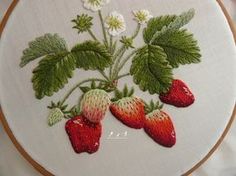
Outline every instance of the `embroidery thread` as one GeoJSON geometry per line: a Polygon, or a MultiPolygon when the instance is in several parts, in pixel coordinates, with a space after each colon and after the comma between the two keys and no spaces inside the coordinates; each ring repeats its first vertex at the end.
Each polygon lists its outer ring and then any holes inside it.
{"type": "Polygon", "coordinates": [[[59,122],[64,118],[69,119],[66,123],[65,128],[75,152],[79,153],[83,152],[92,153],[96,152],[99,148],[102,131],[102,126],[101,121],[105,116],[108,109],[120,121],[129,127],[137,129],[142,129],[156,142],[166,147],[172,147],[176,141],[176,136],[173,124],[169,115],[162,110],[163,105],[152,101],[148,104],[141,99],[135,96],[133,87],[129,90],[127,86],[121,91],[117,88],[120,79],[129,76],[133,76],[133,82],[139,86],[140,90],[147,91],[151,94],[158,94],[161,101],[179,107],[186,107],[190,105],[194,102],[194,97],[187,85],[180,80],[174,79],[173,70],[182,65],[194,63],[199,63],[201,55],[197,42],[189,31],[182,28],[194,18],[195,11],[192,9],[179,15],[168,15],[155,17],[147,10],[133,10],[133,19],[138,23],[133,35],[119,37],[126,29],[126,23],[124,17],[120,13],[113,11],[104,18],[101,9],[111,0],[82,0],[84,7],[89,10],[96,12],[100,20],[103,37],[102,41],[93,33],[93,17],[86,14],[81,14],[72,20],[73,24],[79,35],[86,33],[92,38],[83,42],[75,44],[70,50],[64,39],[57,34],[46,34],[29,43],[29,47],[23,51],[23,55],[21,59],[20,67],[24,67],[33,60],[40,60],[37,67],[33,71],[32,83],[36,98],[41,99],[47,96],[51,96],[63,88],[73,76],[73,72],[77,69],[94,70],[98,72],[101,76],[96,78],[89,78],[80,81],[72,87],[64,97],[57,102],[52,102],[48,108],[51,109],[48,119],[48,125],[52,126],[59,122]],[[83,93],[78,104],[71,107],[65,103],[76,89],[80,89],[83,93]],[[134,41],[139,34],[143,29],[143,47],[138,47],[134,45],[134,41]],[[132,61],[129,72],[124,74],[120,74],[125,64],[132,59],[132,61]],[[111,93],[116,94],[113,99],[109,98],[111,93]]]}

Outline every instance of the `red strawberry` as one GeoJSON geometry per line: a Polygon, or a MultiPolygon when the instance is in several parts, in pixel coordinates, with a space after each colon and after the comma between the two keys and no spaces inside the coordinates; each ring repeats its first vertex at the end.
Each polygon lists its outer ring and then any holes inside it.
{"type": "Polygon", "coordinates": [[[102,133],[102,127],[100,123],[94,124],[96,123],[92,123],[82,116],[77,116],[71,119],[66,122],[65,129],[68,135],[74,150],[76,153],[80,153],[85,152],[90,153],[90,154],[95,152],[99,149],[101,133],[102,133]]]}
{"type": "Polygon", "coordinates": [[[157,109],[153,110],[150,110],[153,112],[148,113],[146,116],[146,118],[144,128],[145,132],[155,141],[159,144],[166,147],[172,147],[176,142],[176,136],[173,124],[168,114],[161,110],[157,109]]]}
{"type": "Polygon", "coordinates": [[[194,103],[195,99],[194,96],[190,90],[184,82],[180,80],[176,79],[177,80],[173,80],[170,90],[166,93],[161,93],[159,97],[162,102],[164,103],[173,105],[177,107],[185,107],[189,106],[194,103]]]}
{"type": "Polygon", "coordinates": [[[104,90],[98,89],[93,89],[84,94],[84,95],[81,102],[81,108],[83,116],[87,118],[90,122],[97,123],[101,121],[105,116],[105,114],[110,104],[110,99],[108,94],[104,90]]]}
{"type": "Polygon", "coordinates": [[[116,93],[118,100],[116,98],[116,101],[110,105],[110,110],[113,115],[124,124],[132,128],[138,129],[143,128],[145,119],[145,112],[144,105],[143,101],[139,98],[135,97],[132,96],[133,92],[133,90],[130,91],[132,92],[128,92],[128,90],[126,86],[123,93],[116,91],[116,93]]]}

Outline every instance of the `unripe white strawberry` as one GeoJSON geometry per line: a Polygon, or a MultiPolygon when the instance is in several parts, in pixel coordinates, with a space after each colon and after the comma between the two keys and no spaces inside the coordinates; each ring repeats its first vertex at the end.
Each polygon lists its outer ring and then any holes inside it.
{"type": "Polygon", "coordinates": [[[49,126],[53,126],[55,124],[59,122],[63,119],[64,115],[62,111],[58,108],[53,108],[50,112],[48,118],[48,124],[49,126]]]}
{"type": "Polygon", "coordinates": [[[84,94],[84,95],[81,101],[81,107],[82,115],[86,118],[91,122],[96,123],[100,122],[105,116],[107,110],[110,104],[110,98],[108,94],[108,93],[103,90],[99,89],[93,89],[84,94]]]}

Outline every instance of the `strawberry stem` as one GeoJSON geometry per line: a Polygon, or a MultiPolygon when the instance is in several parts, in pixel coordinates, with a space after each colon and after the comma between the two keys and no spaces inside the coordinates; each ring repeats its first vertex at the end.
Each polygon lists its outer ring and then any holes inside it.
{"type": "MultiPolygon", "coordinates": [[[[125,44],[123,44],[120,49],[116,52],[113,58],[114,68],[113,65],[110,73],[110,78],[113,79],[117,79],[118,72],[117,70],[119,67],[120,62],[122,61],[122,57],[123,57],[125,53],[129,48],[127,48],[125,44]]],[[[137,36],[141,28],[141,26],[142,25],[138,24],[136,29],[134,33],[131,37],[131,40],[134,40],[137,36]]]]}
{"type": "Polygon", "coordinates": [[[92,31],[89,29],[88,32],[92,38],[96,41],[98,41],[98,40],[92,31]]]}
{"type": "Polygon", "coordinates": [[[110,81],[108,77],[105,73],[104,71],[100,70],[99,69],[99,73],[108,81],[110,81]]]}
{"type": "Polygon", "coordinates": [[[114,55],[112,61],[113,64],[111,66],[109,75],[110,77],[110,79],[112,79],[113,73],[113,67],[114,69],[116,64],[116,60],[121,54],[122,56],[122,52],[124,55],[125,49],[125,45],[123,45],[122,47],[121,45],[121,49],[120,47],[114,55]]]}
{"type": "Polygon", "coordinates": [[[130,73],[126,73],[126,74],[119,75],[117,78],[117,79],[121,79],[122,78],[130,75],[130,73]]]}
{"type": "Polygon", "coordinates": [[[132,58],[133,55],[136,54],[136,53],[138,49],[137,49],[133,51],[120,63],[120,64],[117,68],[115,74],[116,76],[124,66],[129,59],[132,58]]]}
{"type": "Polygon", "coordinates": [[[101,10],[99,10],[98,13],[99,17],[102,27],[103,36],[104,36],[105,45],[108,46],[108,42],[107,38],[106,31],[104,24],[104,21],[101,10]]]}

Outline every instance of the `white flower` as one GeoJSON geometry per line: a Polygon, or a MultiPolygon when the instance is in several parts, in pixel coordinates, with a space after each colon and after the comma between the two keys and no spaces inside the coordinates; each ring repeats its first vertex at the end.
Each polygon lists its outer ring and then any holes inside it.
{"type": "Polygon", "coordinates": [[[110,13],[108,17],[106,17],[105,22],[105,26],[107,29],[109,34],[113,36],[117,36],[118,35],[126,30],[126,26],[125,21],[123,16],[115,11],[111,13],[110,13]]]}
{"type": "Polygon", "coordinates": [[[103,6],[110,2],[110,0],[82,0],[84,7],[89,10],[96,11],[101,10],[102,6],[103,6]]]}
{"type": "Polygon", "coordinates": [[[148,10],[139,10],[137,11],[133,11],[134,17],[136,18],[134,18],[139,24],[143,24],[147,23],[150,19],[150,18],[154,18],[153,17],[148,10]]]}

